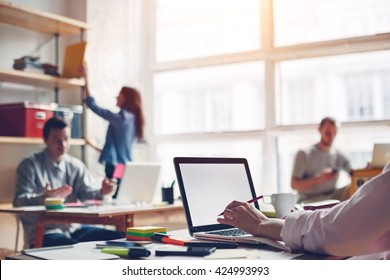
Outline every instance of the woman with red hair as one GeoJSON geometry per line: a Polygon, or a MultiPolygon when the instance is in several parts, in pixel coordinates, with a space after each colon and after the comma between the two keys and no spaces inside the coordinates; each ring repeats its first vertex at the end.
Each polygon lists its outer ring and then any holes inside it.
{"type": "Polygon", "coordinates": [[[94,144],[88,143],[102,152],[98,160],[105,165],[105,173],[108,178],[112,178],[115,166],[118,164],[123,164],[132,161],[132,146],[135,140],[142,141],[144,140],[144,117],[142,107],[141,95],[136,89],[129,87],[123,87],[116,98],[117,100],[116,105],[121,109],[117,113],[101,107],[97,105],[94,97],[90,95],[87,79],[86,69],[83,70],[86,83],[85,88],[86,97],[85,102],[88,107],[95,113],[109,122],[108,129],[106,135],[105,143],[103,149],[98,149],[94,144]]]}

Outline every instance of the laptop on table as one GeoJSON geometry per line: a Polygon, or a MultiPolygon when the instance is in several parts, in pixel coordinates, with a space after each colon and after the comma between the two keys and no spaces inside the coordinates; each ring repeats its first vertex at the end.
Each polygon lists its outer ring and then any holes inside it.
{"type": "Polygon", "coordinates": [[[123,166],[123,174],[119,188],[116,198],[113,202],[116,205],[125,205],[141,203],[152,203],[156,189],[158,184],[161,165],[159,163],[147,162],[142,163],[138,162],[133,162],[127,163],[123,166]]]}
{"type": "Polygon", "coordinates": [[[377,168],[383,168],[389,161],[390,163],[390,143],[375,143],[374,145],[372,159],[371,166],[377,168]]]}
{"type": "MultiPolygon", "coordinates": [[[[256,197],[255,191],[247,160],[243,158],[218,158],[196,157],[174,157],[174,166],[186,216],[189,232],[194,238],[213,241],[225,241],[249,244],[266,244],[284,250],[289,249],[281,242],[261,237],[256,237],[231,226],[218,223],[216,220],[218,216],[232,200],[245,201],[256,197]]],[[[255,201],[254,206],[259,210],[259,205],[255,201]]]]}

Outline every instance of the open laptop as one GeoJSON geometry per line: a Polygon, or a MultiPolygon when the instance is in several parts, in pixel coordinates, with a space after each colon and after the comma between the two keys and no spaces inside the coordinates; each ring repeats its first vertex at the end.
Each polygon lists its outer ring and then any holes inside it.
{"type": "Polygon", "coordinates": [[[390,162],[390,143],[375,143],[374,145],[371,166],[374,167],[382,168],[383,167],[389,162],[390,162]]]}
{"type": "MultiPolygon", "coordinates": [[[[185,157],[174,157],[174,166],[186,216],[189,232],[194,237],[200,239],[218,241],[228,241],[240,243],[255,244],[266,244],[284,250],[289,250],[282,242],[276,241],[266,238],[256,237],[231,226],[218,223],[216,220],[218,216],[232,200],[247,201],[256,197],[256,195],[247,160],[243,158],[219,158],[185,157]]],[[[255,201],[254,206],[259,210],[259,205],[255,201]]]]}
{"type": "Polygon", "coordinates": [[[143,203],[151,203],[153,199],[156,189],[158,183],[161,165],[157,163],[147,162],[143,163],[135,162],[125,164],[122,180],[120,184],[118,193],[116,198],[113,202],[114,204],[119,205],[143,203]]]}

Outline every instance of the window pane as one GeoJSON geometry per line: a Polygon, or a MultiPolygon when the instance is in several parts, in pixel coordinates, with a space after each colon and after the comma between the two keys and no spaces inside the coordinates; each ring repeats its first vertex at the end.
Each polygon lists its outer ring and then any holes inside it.
{"type": "Polygon", "coordinates": [[[159,62],[176,60],[238,52],[260,49],[260,0],[215,0],[211,1],[207,0],[186,1],[178,0],[158,0],[156,11],[156,61],[159,62]]]}
{"type": "Polygon", "coordinates": [[[316,123],[326,115],[330,115],[341,121],[359,121],[382,120],[389,118],[390,104],[390,63],[390,51],[375,52],[300,60],[286,61],[278,64],[277,101],[277,122],[282,125],[316,123]]]}
{"type": "Polygon", "coordinates": [[[197,68],[159,73],[154,75],[155,109],[155,133],[160,134],[191,133],[233,131],[256,130],[264,127],[264,66],[262,62],[248,62],[250,63],[230,64],[220,66],[197,68]]]}
{"type": "MultiPolygon", "coordinates": [[[[352,169],[358,169],[365,168],[372,158],[373,147],[374,143],[387,143],[389,138],[388,127],[376,127],[352,129],[350,128],[343,128],[341,125],[333,146],[339,149],[350,160],[352,169]]],[[[318,142],[319,140],[319,135],[313,128],[313,131],[297,131],[277,137],[278,166],[278,186],[280,191],[291,191],[290,180],[295,156],[298,149],[304,149],[318,142]]],[[[350,183],[350,179],[349,175],[341,171],[337,186],[342,187],[350,183]]]]}
{"type": "MultiPolygon", "coordinates": [[[[156,153],[158,161],[162,163],[161,178],[163,182],[169,182],[176,178],[174,171],[173,160],[174,157],[183,156],[222,157],[245,157],[248,161],[252,177],[255,186],[261,186],[260,181],[262,177],[262,143],[261,139],[246,139],[241,138],[238,140],[225,138],[222,140],[215,140],[211,139],[203,140],[198,140],[194,142],[166,143],[157,145],[156,153]]],[[[174,192],[179,193],[178,188],[174,192]]]]}
{"type": "Polygon", "coordinates": [[[386,0],[286,0],[273,0],[274,14],[275,46],[280,46],[312,42],[326,40],[361,36],[390,32],[390,1],[386,0]]]}

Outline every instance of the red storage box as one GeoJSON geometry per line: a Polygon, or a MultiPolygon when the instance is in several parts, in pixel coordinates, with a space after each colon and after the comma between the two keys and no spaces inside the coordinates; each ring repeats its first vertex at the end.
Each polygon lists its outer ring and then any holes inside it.
{"type": "Polygon", "coordinates": [[[26,102],[22,103],[6,104],[0,104],[0,136],[8,136],[31,137],[42,138],[44,125],[47,120],[54,116],[54,109],[57,107],[54,105],[44,105],[26,102]]]}

